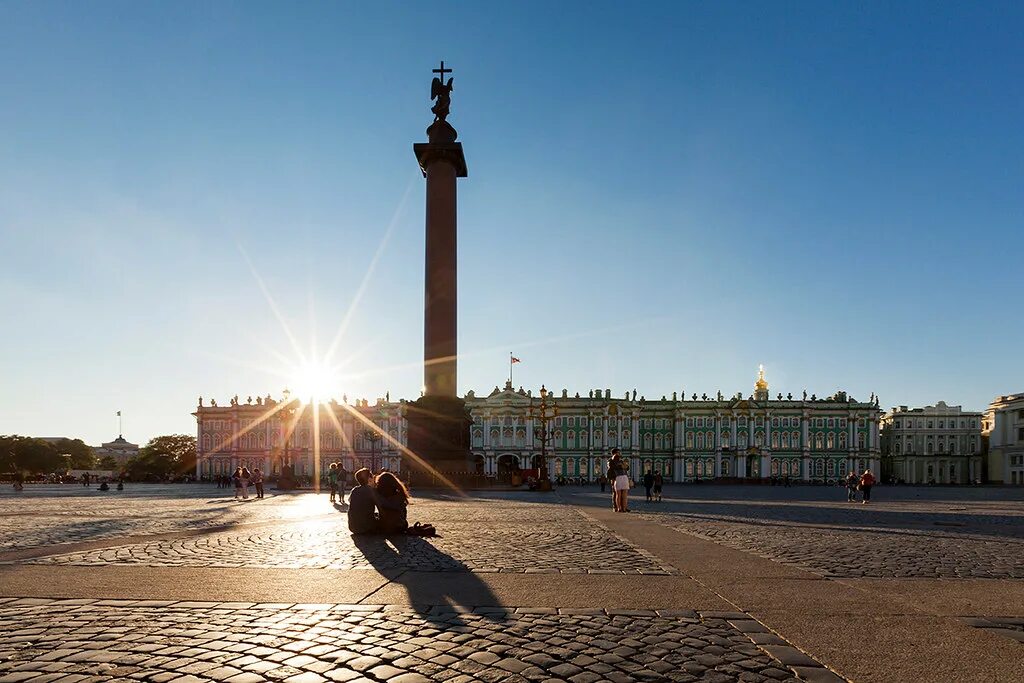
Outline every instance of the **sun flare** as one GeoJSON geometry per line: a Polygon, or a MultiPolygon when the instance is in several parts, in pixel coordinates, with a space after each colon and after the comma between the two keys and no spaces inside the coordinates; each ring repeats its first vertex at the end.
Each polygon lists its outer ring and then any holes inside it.
{"type": "Polygon", "coordinates": [[[315,362],[309,362],[298,367],[292,376],[291,384],[294,388],[291,393],[295,398],[303,402],[319,402],[331,396],[337,389],[336,382],[337,378],[334,371],[328,366],[315,362]]]}

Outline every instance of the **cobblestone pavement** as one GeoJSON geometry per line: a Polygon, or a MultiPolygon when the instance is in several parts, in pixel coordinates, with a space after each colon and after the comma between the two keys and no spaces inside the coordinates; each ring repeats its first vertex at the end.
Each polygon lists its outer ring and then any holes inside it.
{"type": "Polygon", "coordinates": [[[908,530],[873,531],[862,529],[750,522],[726,522],[676,515],[661,518],[662,522],[682,531],[779,562],[795,565],[827,576],[847,578],[863,577],[896,578],[1024,578],[1024,542],[971,537],[966,535],[908,530]]]}
{"type": "Polygon", "coordinates": [[[293,515],[278,516],[282,523],[249,527],[65,553],[25,561],[38,564],[245,567],[356,569],[495,572],[628,573],[663,574],[675,571],[649,553],[629,543],[569,505],[482,498],[468,501],[419,499],[410,508],[410,519],[429,521],[440,530],[441,538],[427,540],[409,537],[356,539],[348,532],[345,514],[337,511],[324,517],[324,510],[332,510],[324,497],[304,496],[301,503],[283,502],[285,506],[304,506],[311,518],[297,521],[293,515]],[[479,534],[479,528],[488,528],[489,534],[479,534]]]}
{"type": "Polygon", "coordinates": [[[137,535],[147,535],[263,523],[296,521],[321,512],[311,508],[307,497],[294,495],[270,496],[262,501],[233,501],[231,490],[205,485],[130,485],[127,490],[102,492],[95,487],[30,485],[19,494],[5,488],[0,491],[0,551],[92,541],[137,535]]]}
{"type": "MultiPolygon", "coordinates": [[[[674,499],[661,504],[639,501],[631,506],[652,521],[730,547],[828,576],[847,578],[1024,578],[1024,502],[1012,499],[994,502],[964,499],[944,500],[884,500],[867,505],[846,503],[844,491],[822,487],[808,491],[806,487],[771,491],[706,486],[700,494],[707,497],[710,489],[722,495],[721,500],[674,499]],[[788,495],[790,499],[756,500],[761,494],[773,497],[788,495]]],[[[879,498],[887,494],[913,496],[914,489],[884,489],[879,498]]],[[[969,490],[955,493],[961,497],[985,492],[969,490]]],[[[690,493],[684,486],[674,490],[683,495],[690,493]]]]}
{"type": "Polygon", "coordinates": [[[717,613],[487,608],[464,612],[441,606],[426,612],[365,605],[274,605],[25,599],[0,602],[0,682],[143,680],[157,683],[206,681],[311,683],[355,681],[494,681],[569,680],[575,682],[656,680],[722,682],[796,681],[796,673],[822,681],[842,680],[743,613],[717,613]]]}

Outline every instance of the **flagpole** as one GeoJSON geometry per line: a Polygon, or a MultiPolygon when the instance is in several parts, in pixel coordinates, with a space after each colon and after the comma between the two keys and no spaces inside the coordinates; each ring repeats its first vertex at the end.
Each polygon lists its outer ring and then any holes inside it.
{"type": "Polygon", "coordinates": [[[509,384],[511,387],[513,384],[513,357],[512,352],[509,352],[510,360],[509,384]]]}

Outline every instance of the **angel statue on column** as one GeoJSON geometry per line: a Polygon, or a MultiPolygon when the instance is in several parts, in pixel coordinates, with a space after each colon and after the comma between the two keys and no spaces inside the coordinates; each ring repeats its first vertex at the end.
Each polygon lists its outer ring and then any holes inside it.
{"type": "Polygon", "coordinates": [[[431,100],[437,99],[436,104],[430,109],[435,115],[435,121],[445,121],[450,109],[450,94],[453,89],[453,78],[449,78],[447,84],[443,84],[441,78],[434,77],[432,81],[431,92],[431,100]]]}

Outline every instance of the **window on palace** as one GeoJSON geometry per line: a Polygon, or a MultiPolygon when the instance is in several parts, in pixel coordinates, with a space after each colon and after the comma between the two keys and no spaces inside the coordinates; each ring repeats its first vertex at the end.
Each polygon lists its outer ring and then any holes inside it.
{"type": "Polygon", "coordinates": [[[827,449],[831,450],[835,448],[834,438],[834,434],[830,431],[826,436],[827,449]]]}
{"type": "Polygon", "coordinates": [[[933,453],[933,445],[931,441],[928,441],[926,445],[926,454],[930,455],[931,454],[933,453]]]}
{"type": "Polygon", "coordinates": [[[756,446],[760,447],[764,445],[764,433],[760,431],[755,432],[754,438],[754,442],[756,446]]]}
{"type": "Polygon", "coordinates": [[[934,422],[929,420],[927,424],[927,428],[932,430],[934,422]]]}
{"type": "Polygon", "coordinates": [[[780,476],[780,464],[778,460],[772,458],[771,467],[771,476],[780,476]]]}
{"type": "Polygon", "coordinates": [[[800,444],[800,436],[799,432],[792,432],[791,437],[792,443],[792,447],[797,448],[800,444]]]}
{"type": "Polygon", "coordinates": [[[731,443],[730,438],[730,434],[727,432],[722,432],[720,436],[720,442],[723,447],[728,448],[731,443]]]}
{"type": "Polygon", "coordinates": [[[705,438],[703,433],[698,433],[696,440],[696,448],[699,450],[704,450],[705,446],[705,438]]]}
{"type": "Polygon", "coordinates": [[[662,450],[663,446],[663,440],[662,435],[658,434],[654,439],[655,445],[655,449],[662,450]]]}
{"type": "Polygon", "coordinates": [[[694,426],[694,422],[692,418],[687,418],[685,423],[687,427],[691,427],[694,426]]]}
{"type": "Polygon", "coordinates": [[[775,449],[780,447],[780,440],[778,432],[773,432],[771,436],[771,448],[775,449]]]}
{"type": "Polygon", "coordinates": [[[824,446],[824,441],[822,433],[815,433],[814,438],[814,446],[816,450],[821,450],[824,446]]]}
{"type": "Polygon", "coordinates": [[[836,464],[835,461],[830,459],[827,463],[827,472],[829,477],[835,477],[835,468],[836,464]]]}
{"type": "Polygon", "coordinates": [[[841,432],[839,435],[839,449],[847,449],[847,436],[846,432],[841,432]]]}
{"type": "Polygon", "coordinates": [[[738,426],[741,427],[746,427],[747,425],[747,418],[745,417],[740,417],[738,421],[738,426]]]}
{"type": "Polygon", "coordinates": [[[738,439],[737,448],[742,450],[748,448],[748,436],[746,432],[740,432],[738,435],[738,439]]]}
{"type": "Polygon", "coordinates": [[[943,420],[939,420],[941,421],[938,421],[938,427],[939,429],[943,429],[945,425],[943,420]]]}
{"type": "Polygon", "coordinates": [[[976,427],[976,422],[973,418],[970,422],[971,429],[976,427]]]}
{"type": "Polygon", "coordinates": [[[788,432],[783,432],[781,435],[781,446],[786,449],[790,448],[790,437],[788,432]]]}
{"type": "Polygon", "coordinates": [[[835,426],[835,420],[832,418],[828,418],[827,422],[827,426],[831,428],[835,426]]]}
{"type": "MultiPolygon", "coordinates": [[[[686,448],[689,449],[693,448],[694,444],[694,437],[693,433],[687,433],[685,439],[686,448]]],[[[703,441],[703,437],[701,434],[701,441],[703,441]]]]}
{"type": "Polygon", "coordinates": [[[730,461],[727,459],[723,459],[721,462],[721,466],[722,476],[730,476],[730,461]]]}

